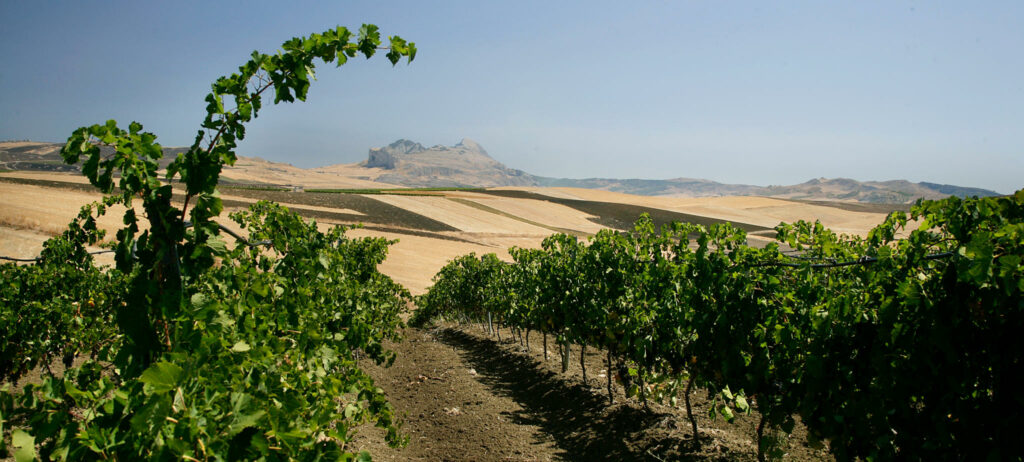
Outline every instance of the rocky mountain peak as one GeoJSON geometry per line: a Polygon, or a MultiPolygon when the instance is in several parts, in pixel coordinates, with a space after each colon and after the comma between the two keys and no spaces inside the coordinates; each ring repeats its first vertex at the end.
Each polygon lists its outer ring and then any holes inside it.
{"type": "Polygon", "coordinates": [[[521,171],[508,168],[488,155],[481,145],[471,139],[465,138],[453,146],[437,145],[426,149],[419,143],[402,139],[384,147],[371,149],[364,166],[383,169],[389,171],[378,176],[376,181],[417,187],[470,186],[492,187],[497,186],[532,186],[537,184],[533,176],[521,171]]]}
{"type": "Polygon", "coordinates": [[[425,151],[426,149],[419,143],[404,139],[400,139],[384,147],[380,148],[371,148],[365,166],[373,168],[395,169],[399,161],[400,157],[425,151]]]}
{"type": "Polygon", "coordinates": [[[388,145],[386,148],[379,148],[382,149],[387,149],[393,152],[398,152],[404,154],[412,154],[426,150],[420,143],[404,139],[400,139],[388,145]]]}

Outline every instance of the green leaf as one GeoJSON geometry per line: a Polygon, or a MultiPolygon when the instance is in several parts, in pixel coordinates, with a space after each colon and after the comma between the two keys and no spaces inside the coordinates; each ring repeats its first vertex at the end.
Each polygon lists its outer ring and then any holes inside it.
{"type": "Polygon", "coordinates": [[[256,427],[258,422],[263,415],[265,415],[265,411],[259,410],[252,413],[236,413],[233,421],[229,427],[229,435],[233,436],[248,427],[256,427]]]}
{"type": "Polygon", "coordinates": [[[369,24],[365,24],[360,28],[359,37],[359,42],[358,47],[360,52],[368,59],[375,53],[377,47],[380,43],[380,34],[376,25],[369,24]]]}
{"type": "Polygon", "coordinates": [[[24,462],[36,460],[35,441],[33,436],[21,429],[17,429],[12,432],[12,444],[16,449],[13,455],[16,462],[24,462]]]}
{"type": "Polygon", "coordinates": [[[724,405],[719,407],[719,412],[726,420],[726,421],[731,423],[735,417],[731,409],[728,406],[724,405]]]}
{"type": "Polygon", "coordinates": [[[65,381],[65,392],[73,399],[77,402],[83,403],[90,398],[89,394],[79,389],[74,383],[70,381],[65,381]]]}
{"type": "Polygon", "coordinates": [[[414,42],[409,42],[407,46],[407,63],[411,63],[415,58],[417,53],[417,49],[414,42]]]}
{"type": "Polygon", "coordinates": [[[233,345],[231,349],[234,352],[246,352],[251,350],[250,345],[243,341],[239,341],[233,345]]]}
{"type": "Polygon", "coordinates": [[[348,403],[344,409],[343,413],[346,419],[352,419],[360,410],[359,406],[354,403],[348,403]]]}
{"type": "Polygon", "coordinates": [[[207,241],[207,246],[210,248],[214,255],[221,256],[226,255],[228,252],[227,245],[225,240],[219,236],[211,236],[207,241]]]}
{"type": "Polygon", "coordinates": [[[212,298],[205,294],[201,293],[197,293],[191,296],[190,301],[193,307],[200,309],[206,308],[215,304],[216,302],[212,298]]]}
{"type": "Polygon", "coordinates": [[[162,361],[154,364],[145,370],[140,377],[139,380],[143,383],[150,386],[154,393],[164,393],[171,390],[177,386],[183,375],[182,368],[172,363],[162,361]]]}
{"type": "Polygon", "coordinates": [[[748,403],[743,396],[737,396],[735,400],[735,407],[740,411],[745,413],[749,412],[750,408],[748,403]]]}
{"type": "Polygon", "coordinates": [[[172,406],[173,411],[178,412],[182,411],[186,408],[184,396],[182,390],[179,386],[175,391],[173,399],[172,406]]]}
{"type": "Polygon", "coordinates": [[[269,287],[265,282],[261,280],[257,280],[251,287],[252,291],[261,297],[266,297],[269,293],[269,287]]]}

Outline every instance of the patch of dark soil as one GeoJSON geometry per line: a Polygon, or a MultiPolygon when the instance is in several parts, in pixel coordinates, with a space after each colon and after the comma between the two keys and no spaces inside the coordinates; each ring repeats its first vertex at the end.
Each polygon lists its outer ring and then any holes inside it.
{"type": "MultiPolygon", "coordinates": [[[[333,212],[307,209],[299,207],[289,206],[288,208],[302,217],[351,224],[361,224],[364,229],[386,232],[462,242],[473,243],[472,241],[455,236],[434,232],[395,226],[367,224],[366,215],[359,215],[340,212],[333,212]]],[[[248,202],[226,199],[222,201],[225,208],[237,208],[242,209],[247,208],[252,204],[248,202]]]]}
{"type": "Polygon", "coordinates": [[[822,206],[831,207],[846,211],[870,213],[880,213],[887,214],[896,211],[905,212],[909,212],[912,204],[894,204],[878,203],[856,202],[845,202],[817,200],[789,199],[777,199],[793,202],[822,206]]]}
{"type": "MultiPolygon", "coordinates": [[[[263,199],[275,202],[354,210],[364,215],[342,214],[350,218],[344,218],[345,221],[388,226],[434,232],[459,231],[458,229],[441,222],[366,196],[351,194],[320,193],[312,192],[298,193],[278,191],[226,188],[226,192],[234,195],[256,199],[263,199]]],[[[315,211],[304,211],[301,215],[315,217],[315,211]]]]}
{"type": "Polygon", "coordinates": [[[66,189],[71,190],[89,192],[97,192],[97,188],[90,184],[36,179],[20,178],[4,176],[0,176],[0,182],[38,186],[66,189]]]}
{"type": "Polygon", "coordinates": [[[32,161],[11,161],[7,162],[0,162],[0,166],[2,166],[6,169],[14,171],[29,171],[52,172],[77,172],[81,170],[77,166],[67,165],[62,162],[32,161]]]}
{"type": "MultiPolygon", "coordinates": [[[[631,229],[637,218],[644,213],[649,214],[657,227],[675,221],[692,223],[707,226],[712,224],[726,222],[724,220],[636,205],[574,199],[557,198],[525,191],[511,190],[487,190],[482,193],[498,196],[546,201],[570,207],[596,217],[590,220],[600,225],[621,230],[631,229]]],[[[748,232],[767,230],[771,228],[746,223],[732,222],[733,225],[748,232]]]]}

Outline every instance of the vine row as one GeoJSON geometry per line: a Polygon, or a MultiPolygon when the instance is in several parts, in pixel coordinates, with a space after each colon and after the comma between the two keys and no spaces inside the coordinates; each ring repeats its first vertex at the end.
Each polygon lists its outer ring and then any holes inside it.
{"type": "MultiPolygon", "coordinates": [[[[711,411],[731,420],[737,412],[759,411],[758,456],[762,460],[785,451],[770,433],[791,433],[798,419],[807,427],[809,442],[819,448],[825,441],[837,459],[1019,459],[1024,453],[1012,430],[1024,415],[1018,372],[1024,359],[1024,298],[1024,190],[1008,197],[919,201],[908,214],[895,212],[863,238],[835,234],[818,223],[779,224],[776,242],[760,249],[746,245],[746,233],[727,224],[704,226],[676,222],[657,231],[649,218],[641,217],[631,232],[602,231],[585,243],[564,233],[545,238],[540,249],[511,248],[512,263],[504,263],[492,254],[460,256],[439,271],[427,293],[418,298],[413,323],[425,323],[439,317],[487,323],[496,321],[524,330],[554,336],[566,353],[569,342],[608,350],[609,376],[619,363],[627,365],[624,384],[628,394],[673,402],[681,395],[689,412],[691,394],[702,388],[713,396],[711,411]]],[[[691,412],[691,429],[697,443],[698,427],[691,412]]]]}

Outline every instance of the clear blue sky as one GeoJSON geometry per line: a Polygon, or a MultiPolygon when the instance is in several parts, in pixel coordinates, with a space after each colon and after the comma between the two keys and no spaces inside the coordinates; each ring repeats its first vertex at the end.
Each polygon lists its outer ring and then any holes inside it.
{"type": "Polygon", "coordinates": [[[267,107],[250,129],[239,153],[306,167],[361,161],[369,149],[404,137],[427,145],[456,143],[464,137],[476,140],[502,163],[536,174],[559,177],[705,178],[729,183],[794,184],[815,177],[844,177],[866,180],[906,179],[982,187],[1009,194],[1024,185],[1024,1],[955,2],[762,2],[551,2],[547,1],[333,2],[105,2],[0,2],[0,139],[64,140],[74,128],[111,119],[142,122],[166,146],[190,144],[203,114],[203,99],[215,77],[234,71],[254,49],[271,52],[288,38],[341,25],[354,28],[365,22],[418,43],[417,61],[393,68],[382,58],[319,69],[307,103],[267,107]]]}

